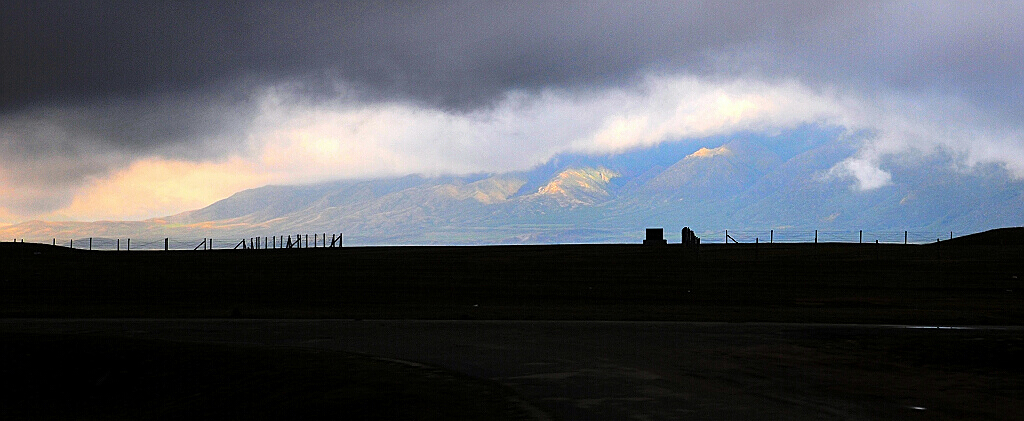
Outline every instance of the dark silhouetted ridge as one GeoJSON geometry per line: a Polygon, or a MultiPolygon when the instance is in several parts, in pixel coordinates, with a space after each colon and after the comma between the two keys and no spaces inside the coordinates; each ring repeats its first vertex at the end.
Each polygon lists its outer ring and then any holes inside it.
{"type": "Polygon", "coordinates": [[[1005,228],[999,228],[956,238],[950,241],[957,244],[972,245],[994,245],[1017,246],[1024,245],[1024,227],[1009,227],[1005,228]]]}

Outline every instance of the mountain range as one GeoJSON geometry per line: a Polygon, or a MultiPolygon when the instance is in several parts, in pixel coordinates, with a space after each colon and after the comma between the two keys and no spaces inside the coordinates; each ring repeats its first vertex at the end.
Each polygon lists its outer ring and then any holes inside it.
{"type": "Polygon", "coordinates": [[[858,190],[852,178],[835,175],[834,166],[857,152],[857,137],[818,128],[803,128],[771,136],[753,134],[702,139],[700,143],[674,142],[607,155],[562,154],[528,171],[490,174],[423,176],[338,181],[309,185],[263,187],[242,191],[201,209],[143,221],[111,222],[55,222],[33,221],[0,228],[0,235],[11,238],[162,237],[226,238],[314,233],[344,233],[346,245],[638,242],[645,227],[665,227],[669,233],[688,225],[700,234],[727,230],[906,230],[967,233],[1024,223],[1024,183],[996,165],[959,168],[951,156],[936,153],[891,157],[881,166],[892,175],[890,184],[868,190],[858,190]]]}

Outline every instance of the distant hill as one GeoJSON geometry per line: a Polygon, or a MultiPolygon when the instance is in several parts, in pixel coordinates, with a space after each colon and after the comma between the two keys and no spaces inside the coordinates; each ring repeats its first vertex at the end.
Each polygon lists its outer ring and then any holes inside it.
{"type": "Polygon", "coordinates": [[[953,239],[949,244],[978,245],[1011,246],[1024,246],[1024,227],[1006,227],[987,231],[964,236],[953,239]]]}
{"type": "Polygon", "coordinates": [[[907,230],[977,232],[996,227],[1024,225],[1024,181],[1014,179],[1003,168],[991,166],[963,169],[946,156],[906,157],[885,162],[882,167],[892,175],[892,183],[872,190],[859,191],[852,180],[836,176],[829,169],[857,152],[857,141],[826,130],[805,128],[772,136],[746,136],[705,139],[696,144],[677,142],[605,156],[565,154],[526,172],[429,177],[416,175],[394,178],[338,181],[305,186],[267,186],[240,192],[204,208],[160,218],[130,222],[61,223],[34,221],[0,228],[0,236],[8,238],[79,238],[89,236],[160,238],[165,236],[227,238],[305,233],[345,233],[346,244],[448,244],[638,242],[645,227],[665,227],[668,233],[690,225],[700,234],[726,229],[863,230],[907,230]]]}

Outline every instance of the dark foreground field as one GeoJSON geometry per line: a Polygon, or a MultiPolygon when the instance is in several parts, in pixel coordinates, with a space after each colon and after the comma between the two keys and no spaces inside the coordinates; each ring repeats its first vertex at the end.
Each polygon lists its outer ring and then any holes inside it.
{"type": "Polygon", "coordinates": [[[91,252],[39,245],[0,243],[0,317],[301,318],[380,319],[631,320],[996,325],[1018,325],[1022,320],[1024,253],[1023,245],[978,244],[957,240],[927,245],[821,244],[703,245],[697,253],[677,245],[655,248],[633,245],[499,246],[483,247],[386,247],[268,250],[91,252]]]}
{"type": "Polygon", "coordinates": [[[531,420],[536,410],[499,384],[425,366],[336,351],[249,345],[169,342],[110,336],[12,333],[4,332],[0,346],[0,420],[78,419],[133,420],[329,420],[348,419],[371,420],[531,420]]]}
{"type": "Polygon", "coordinates": [[[0,335],[5,386],[0,401],[3,419],[180,418],[353,419],[482,419],[513,419],[546,416],[514,404],[520,396],[559,419],[1017,419],[1024,408],[1024,345],[1023,242],[1020,228],[928,245],[825,244],[704,245],[697,251],[680,246],[598,245],[458,247],[383,247],[287,250],[87,252],[40,245],[0,243],[0,335]],[[420,368],[363,354],[429,364],[420,368]],[[940,329],[960,326],[989,326],[982,329],[940,329]],[[449,408],[442,416],[423,408],[449,408]],[[907,330],[902,324],[932,327],[907,330]]]}
{"type": "Polygon", "coordinates": [[[4,393],[0,395],[0,419],[250,419],[496,419],[545,419],[529,406],[537,407],[561,420],[749,420],[754,419],[899,420],[1019,420],[1024,401],[1024,330],[1017,328],[948,329],[861,325],[762,324],[757,323],[472,321],[201,319],[155,320],[0,320],[4,393]],[[418,362],[459,372],[483,381],[447,374],[443,370],[421,369],[344,353],[350,352],[418,362]],[[531,405],[517,404],[519,395],[531,405]]]}

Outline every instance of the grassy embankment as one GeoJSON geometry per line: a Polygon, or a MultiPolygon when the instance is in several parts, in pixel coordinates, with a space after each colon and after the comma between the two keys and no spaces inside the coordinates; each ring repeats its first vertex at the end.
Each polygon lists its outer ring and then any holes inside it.
{"type": "Polygon", "coordinates": [[[679,246],[587,245],[452,247],[375,247],[330,249],[92,252],[40,245],[2,243],[0,250],[4,268],[0,274],[0,317],[185,317],[490,319],[673,320],[694,321],[1018,325],[1022,320],[1024,256],[1020,230],[1011,228],[929,245],[857,244],[705,244],[696,252],[679,246]]]}

